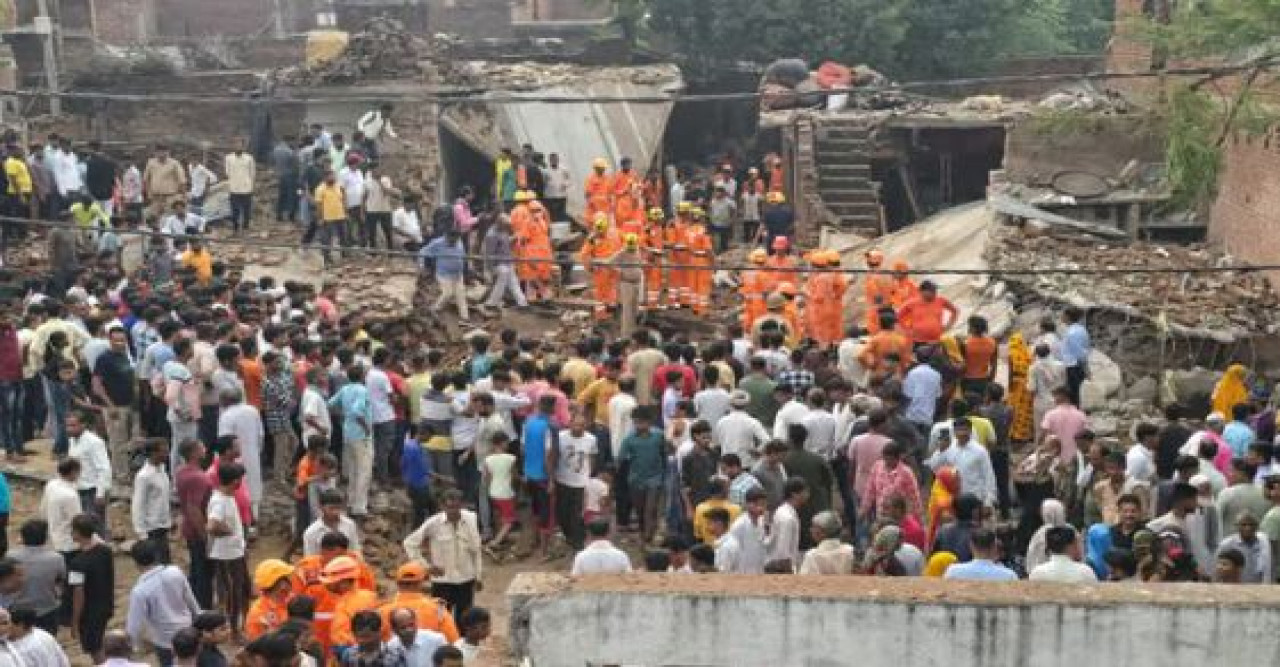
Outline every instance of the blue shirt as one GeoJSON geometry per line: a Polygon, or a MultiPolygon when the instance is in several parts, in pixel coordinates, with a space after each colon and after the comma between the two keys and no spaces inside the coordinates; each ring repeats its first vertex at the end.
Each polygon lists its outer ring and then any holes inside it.
{"type": "Polygon", "coordinates": [[[555,430],[551,427],[549,417],[542,414],[537,414],[527,419],[524,424],[522,440],[524,449],[523,466],[524,475],[528,480],[538,482],[546,481],[548,477],[546,461],[547,445],[548,438],[556,438],[555,430]]]}
{"type": "Polygon", "coordinates": [[[424,260],[429,258],[435,260],[435,274],[437,278],[450,279],[460,279],[464,275],[465,259],[465,247],[460,239],[451,244],[446,237],[440,237],[433,240],[422,249],[419,254],[420,264],[425,264],[424,260]]]}
{"type": "Polygon", "coordinates": [[[367,388],[363,384],[351,383],[342,387],[328,402],[330,407],[340,410],[343,417],[343,439],[348,442],[368,439],[370,435],[369,427],[373,424],[372,406],[367,388]],[[364,425],[358,420],[361,416],[364,420],[364,425]]]}
{"type": "Polygon", "coordinates": [[[980,560],[976,559],[965,563],[960,563],[952,565],[946,570],[944,578],[954,580],[987,581],[1017,581],[1018,577],[1015,572],[1008,568],[988,560],[980,560]]]}
{"type": "Polygon", "coordinates": [[[408,488],[417,489],[428,489],[431,472],[430,459],[426,455],[419,441],[410,437],[405,437],[401,459],[402,478],[408,488]]]}
{"type": "Polygon", "coordinates": [[[904,415],[908,421],[920,424],[933,424],[938,400],[942,392],[942,381],[941,374],[929,364],[923,363],[915,366],[905,376],[902,388],[903,395],[909,399],[904,415]]]}
{"type": "Polygon", "coordinates": [[[0,514],[9,514],[11,510],[11,495],[9,486],[7,482],[7,478],[4,474],[0,473],[0,514]]]}
{"type": "Polygon", "coordinates": [[[1255,440],[1254,432],[1248,424],[1240,421],[1231,421],[1225,426],[1222,436],[1231,448],[1234,458],[1244,458],[1249,447],[1255,440]]]}
{"type": "Polygon", "coordinates": [[[1064,365],[1068,367],[1080,366],[1086,364],[1091,348],[1091,341],[1089,333],[1083,324],[1078,323],[1067,326],[1059,354],[1064,365]]]}
{"type": "Polygon", "coordinates": [[[629,464],[628,473],[628,482],[631,489],[662,489],[666,465],[664,437],[662,433],[651,428],[644,434],[634,432],[624,438],[621,445],[620,460],[629,464]]]}

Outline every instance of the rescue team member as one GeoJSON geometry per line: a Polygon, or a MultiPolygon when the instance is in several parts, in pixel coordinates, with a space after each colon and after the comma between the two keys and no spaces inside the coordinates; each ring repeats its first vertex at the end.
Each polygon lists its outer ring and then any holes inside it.
{"type": "Polygon", "coordinates": [[[773,239],[771,247],[773,254],[768,257],[766,263],[768,270],[765,274],[766,281],[764,287],[766,293],[771,293],[777,290],[780,285],[785,282],[793,282],[799,279],[799,274],[794,271],[796,264],[794,257],[790,254],[791,244],[787,237],[780,236],[773,239]]]}
{"type": "Polygon", "coordinates": [[[913,300],[919,296],[919,289],[916,283],[909,277],[909,264],[903,260],[897,260],[893,263],[894,281],[890,301],[895,312],[901,310],[909,301],[913,300]]]}
{"type": "Polygon", "coordinates": [[[260,595],[251,605],[246,616],[245,629],[245,637],[251,641],[282,626],[288,618],[287,608],[289,600],[302,590],[302,582],[294,576],[295,568],[282,560],[268,559],[259,563],[255,570],[253,582],[260,595]]]}
{"type": "Polygon", "coordinates": [[[959,316],[959,309],[948,300],[938,295],[937,285],[927,280],[921,283],[919,296],[905,304],[898,312],[898,320],[909,323],[904,332],[909,333],[915,345],[934,344],[939,342],[942,336],[956,321],[959,316]]]}
{"type": "Polygon", "coordinates": [[[881,308],[892,308],[891,300],[894,287],[893,279],[880,270],[885,260],[882,252],[873,249],[866,252],[864,257],[868,271],[864,280],[864,303],[867,331],[872,334],[879,332],[880,326],[879,316],[881,308]]]}
{"type": "Polygon", "coordinates": [[[550,222],[546,208],[534,198],[534,193],[520,190],[516,195],[516,204],[511,215],[515,257],[524,261],[517,263],[516,270],[524,291],[530,302],[541,302],[551,297],[551,281],[554,265],[550,236],[550,222]]]}
{"type": "Polygon", "coordinates": [[[341,556],[334,559],[324,566],[319,579],[333,599],[333,613],[329,636],[332,652],[340,658],[356,648],[356,640],[351,625],[352,617],[359,612],[369,610],[377,610],[379,603],[376,593],[359,587],[357,582],[361,574],[361,562],[352,556],[341,556]]]}
{"type": "Polygon", "coordinates": [[[615,224],[624,231],[637,231],[641,225],[643,212],[641,179],[638,174],[633,170],[631,157],[623,157],[620,161],[620,167],[613,177],[611,190],[614,202],[613,213],[615,224]]]}
{"type": "Polygon", "coordinates": [[[407,608],[414,612],[418,629],[435,631],[445,636],[449,643],[455,643],[460,636],[454,617],[448,610],[444,601],[427,595],[423,592],[423,588],[428,579],[428,574],[425,566],[415,561],[401,566],[396,573],[396,592],[388,602],[379,607],[378,612],[383,618],[383,632],[385,641],[391,639],[390,615],[395,609],[407,608]]]}
{"type": "MultiPolygon", "coordinates": [[[[837,344],[843,339],[843,305],[849,279],[843,274],[836,272],[819,272],[810,277],[806,285],[805,324],[810,336],[824,346],[832,346],[837,344]]],[[[839,253],[834,251],[818,250],[811,255],[810,263],[816,268],[838,267],[841,259],[839,253]]]]}
{"type": "Polygon", "coordinates": [[[765,300],[767,295],[765,270],[763,268],[769,255],[763,248],[757,248],[749,253],[748,260],[755,267],[744,272],[740,289],[744,304],[743,311],[743,331],[748,332],[753,331],[755,322],[766,313],[765,300]]]}
{"type": "Polygon", "coordinates": [[[753,342],[757,349],[764,349],[763,333],[771,326],[782,333],[783,337],[788,339],[794,335],[794,330],[786,318],[785,313],[787,302],[785,296],[778,292],[772,292],[765,298],[766,308],[766,313],[755,321],[751,334],[753,342]]]}
{"type": "Polygon", "coordinates": [[[865,369],[874,374],[883,373],[887,368],[887,364],[891,354],[898,359],[899,365],[893,370],[900,380],[905,375],[906,365],[913,357],[913,347],[910,337],[897,330],[897,318],[889,311],[880,314],[878,331],[870,337],[859,359],[865,369]]]}
{"type": "Polygon", "coordinates": [[[693,206],[690,202],[679,202],[676,219],[666,229],[665,245],[670,251],[668,302],[674,308],[686,307],[692,304],[691,281],[691,272],[686,268],[690,263],[691,258],[688,250],[687,237],[693,206]]]}
{"type": "Polygon", "coordinates": [[[331,627],[337,600],[324,583],[322,575],[325,567],[334,560],[344,557],[355,559],[358,564],[357,586],[366,590],[375,590],[375,583],[372,571],[358,556],[349,551],[349,539],[340,533],[328,533],[321,539],[321,553],[300,559],[295,566],[295,573],[302,586],[302,593],[315,599],[315,613],[313,627],[317,640],[327,652],[332,645],[331,636],[331,627]]]}
{"type": "Polygon", "coordinates": [[[601,212],[607,215],[613,213],[612,186],[612,178],[607,174],[608,162],[603,158],[598,158],[592,161],[592,173],[588,175],[584,187],[584,197],[585,203],[584,220],[594,220],[601,212]]]}
{"type": "Polygon", "coordinates": [[[797,298],[799,293],[793,282],[786,281],[779,284],[777,292],[783,296],[785,301],[783,316],[787,323],[791,334],[787,336],[785,343],[788,348],[795,349],[805,337],[805,330],[800,316],[797,298]]]}
{"type": "Polygon", "coordinates": [[[701,209],[695,208],[693,212],[693,223],[688,230],[686,237],[686,243],[689,253],[689,263],[697,267],[689,271],[691,304],[694,314],[703,315],[709,310],[712,289],[714,256],[713,243],[705,225],[705,215],[701,209]]]}
{"type": "Polygon", "coordinates": [[[663,301],[663,263],[666,225],[662,208],[651,208],[648,214],[649,223],[639,236],[641,240],[642,255],[644,259],[645,310],[665,309],[666,305],[663,301]]]}
{"type": "Polygon", "coordinates": [[[597,215],[594,224],[594,229],[581,248],[580,257],[586,271],[591,275],[595,300],[594,315],[597,320],[603,320],[609,316],[609,311],[617,306],[617,270],[610,267],[607,261],[616,255],[620,249],[617,233],[610,229],[610,223],[607,215],[602,213],[597,215]]]}

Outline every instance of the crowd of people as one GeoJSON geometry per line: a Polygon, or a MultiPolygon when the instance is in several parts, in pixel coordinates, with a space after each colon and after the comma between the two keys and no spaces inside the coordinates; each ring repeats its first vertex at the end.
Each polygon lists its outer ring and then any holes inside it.
{"type": "MultiPolygon", "coordinates": [[[[490,613],[475,604],[487,563],[570,557],[572,575],[628,572],[901,576],[996,580],[1272,583],[1279,572],[1270,535],[1280,536],[1280,476],[1273,476],[1277,413],[1241,365],[1232,365],[1214,392],[1212,412],[1193,428],[1178,406],[1113,441],[1095,437],[1080,406],[1092,348],[1084,312],[1073,307],[1000,345],[981,316],[963,313],[928,280],[915,283],[906,264],[868,251],[859,320],[846,328],[848,281],[839,254],[819,249],[799,254],[776,162],[738,182],[733,167],[717,171],[704,197],[685,190],[684,180],[597,163],[583,185],[591,231],[580,256],[592,277],[599,326],[580,340],[554,340],[511,329],[469,332],[460,364],[453,349],[429,348],[405,321],[372,321],[337,297],[337,286],[250,280],[209,254],[201,195],[216,176],[201,165],[182,165],[161,149],[142,171],[91,151],[82,184],[39,185],[41,160],[75,172],[74,152],[54,136],[55,150],[8,148],[6,210],[20,217],[36,207],[78,224],[47,230],[52,265],[46,280],[31,280],[21,305],[0,315],[0,442],[10,463],[23,463],[33,438],[49,436],[57,470],[0,569],[0,667],[68,664],[57,636],[110,665],[148,649],[161,665],[460,665],[472,662],[489,632],[490,613]],[[706,340],[671,326],[644,325],[643,311],[687,307],[704,316],[711,306],[711,261],[740,231],[753,267],[739,276],[743,315],[706,340]],[[414,517],[387,596],[361,549],[376,492],[403,490],[414,517]],[[135,568],[121,632],[111,632],[117,576],[112,544],[124,538],[135,568]],[[116,222],[152,227],[145,262],[131,273],[122,270],[116,222]],[[268,505],[292,507],[291,540],[279,553],[264,553],[268,505]],[[128,486],[127,536],[112,535],[112,494],[128,486]]],[[[388,109],[378,108],[351,145],[315,127],[298,149],[283,142],[275,154],[280,221],[302,220],[306,236],[416,249],[435,280],[423,283],[468,317],[467,274],[476,269],[492,281],[489,304],[547,298],[555,270],[547,229],[571,182],[557,157],[503,155],[496,168],[495,206],[502,211],[479,239],[470,188],[450,207],[449,223],[402,238],[386,216],[398,194],[378,167],[379,141],[394,137],[388,109]]],[[[253,159],[236,150],[223,163],[232,198],[231,233],[250,227],[257,174],[253,159]]],[[[0,485],[0,516],[8,521],[8,486],[0,485]]]]}

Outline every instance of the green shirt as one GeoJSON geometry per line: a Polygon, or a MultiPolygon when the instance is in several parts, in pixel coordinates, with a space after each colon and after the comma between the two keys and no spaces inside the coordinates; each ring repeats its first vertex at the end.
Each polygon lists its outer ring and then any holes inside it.
{"type": "Polygon", "coordinates": [[[768,429],[772,428],[779,407],[774,397],[775,383],[766,377],[758,374],[749,374],[739,382],[738,388],[748,394],[751,399],[745,411],[759,421],[768,429]]]}
{"type": "Polygon", "coordinates": [[[632,433],[623,439],[620,452],[621,461],[629,464],[627,477],[630,488],[650,490],[663,487],[666,464],[665,449],[665,440],[662,433],[651,428],[646,434],[632,433]]]}
{"type": "Polygon", "coordinates": [[[790,477],[800,477],[809,485],[809,499],[802,508],[802,513],[808,516],[831,509],[831,491],[834,477],[829,464],[821,457],[809,451],[791,449],[784,458],[782,464],[790,477]]]}
{"type": "MultiPolygon", "coordinates": [[[[1267,535],[1269,540],[1274,544],[1280,541],[1280,537],[1271,537],[1274,536],[1280,536],[1280,506],[1274,506],[1266,512],[1266,513],[1260,521],[1259,528],[1259,532],[1267,535]]],[[[1280,579],[1280,559],[1273,553],[1272,560],[1274,576],[1280,579]]]]}

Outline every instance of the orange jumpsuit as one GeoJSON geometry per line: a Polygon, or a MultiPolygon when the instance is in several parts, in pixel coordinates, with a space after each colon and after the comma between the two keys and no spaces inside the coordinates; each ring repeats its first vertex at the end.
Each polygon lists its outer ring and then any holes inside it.
{"type": "Polygon", "coordinates": [[[614,207],[613,212],[615,223],[620,226],[625,222],[629,224],[633,222],[638,223],[643,219],[643,207],[640,195],[640,182],[634,171],[619,171],[614,176],[612,184],[612,193],[614,200],[614,207]]]}
{"type": "Polygon", "coordinates": [[[843,318],[842,311],[844,294],[847,287],[847,279],[840,273],[820,273],[809,278],[806,288],[806,306],[805,311],[807,328],[812,338],[824,346],[834,345],[842,339],[843,318]]]}
{"type": "MultiPolygon", "coordinates": [[[[315,600],[315,614],[313,624],[314,634],[328,655],[333,643],[331,639],[331,627],[337,599],[320,581],[320,572],[329,559],[321,555],[305,556],[295,564],[295,574],[300,586],[298,593],[308,595],[315,600]]],[[[357,580],[357,587],[366,590],[375,590],[375,582],[372,571],[361,559],[360,575],[357,580]]],[[[347,554],[358,557],[353,552],[347,554]]]]}
{"type": "Polygon", "coordinates": [[[785,269],[794,269],[796,265],[793,257],[789,255],[770,255],[766,261],[765,280],[764,288],[766,295],[775,291],[782,282],[790,282],[794,285],[798,283],[801,276],[798,272],[785,269]]]}
{"type": "Polygon", "coordinates": [[[871,336],[859,358],[864,368],[873,373],[879,372],[883,369],[884,361],[888,354],[895,352],[899,354],[900,362],[897,373],[899,378],[903,377],[913,357],[913,345],[910,337],[896,330],[878,332],[871,336]]]}
{"type": "Polygon", "coordinates": [[[770,168],[769,179],[769,192],[783,192],[785,187],[785,174],[780,160],[770,168]]]}
{"type": "Polygon", "coordinates": [[[354,646],[356,642],[351,626],[352,617],[358,612],[368,610],[377,610],[380,605],[376,592],[355,588],[341,596],[333,596],[335,600],[332,623],[330,627],[330,637],[332,645],[336,647],[347,646],[354,646]]]}
{"type": "Polygon", "coordinates": [[[744,272],[740,290],[744,301],[743,316],[743,329],[747,332],[751,332],[756,321],[767,313],[766,300],[768,293],[765,289],[766,278],[764,269],[752,269],[744,272]]]}
{"type": "Polygon", "coordinates": [[[663,208],[663,195],[664,189],[662,183],[662,179],[658,177],[647,177],[644,181],[642,190],[643,198],[643,203],[645,210],[656,208],[663,208]]]}
{"type": "Polygon", "coordinates": [[[553,270],[553,254],[550,237],[549,219],[545,208],[539,202],[532,202],[529,207],[531,213],[524,237],[517,237],[523,249],[524,255],[527,259],[543,261],[525,263],[520,266],[525,267],[523,273],[518,272],[520,279],[537,284],[531,290],[535,294],[532,298],[549,298],[549,284],[553,270]],[[535,296],[544,290],[548,293],[544,296],[535,296]]]}
{"type": "Polygon", "coordinates": [[[644,277],[646,293],[645,308],[650,309],[658,308],[661,301],[663,285],[663,264],[665,240],[665,227],[656,223],[650,225],[641,236],[641,248],[644,253],[645,261],[644,277]]]}
{"type": "MultiPolygon", "coordinates": [[[[527,243],[533,224],[533,214],[528,203],[519,203],[512,208],[510,215],[513,239],[513,254],[516,259],[527,259],[529,255],[527,243]]],[[[531,280],[532,264],[518,262],[515,267],[518,278],[522,281],[531,280]]]]}
{"type": "Polygon", "coordinates": [[[786,345],[791,348],[795,348],[806,337],[805,322],[801,317],[798,305],[795,300],[788,300],[785,308],[783,312],[783,316],[787,322],[793,335],[786,339],[786,345]]]}
{"type": "Polygon", "coordinates": [[[869,333],[873,334],[880,331],[879,308],[890,305],[895,281],[889,276],[877,270],[871,270],[865,277],[864,289],[866,325],[869,333]]]}
{"type": "Polygon", "coordinates": [[[597,214],[602,213],[608,214],[612,213],[612,178],[607,174],[602,175],[592,172],[585,181],[584,192],[585,205],[584,218],[588,224],[595,220],[597,214]]]}
{"type": "Polygon", "coordinates": [[[607,231],[593,233],[584,244],[580,252],[580,258],[592,278],[596,302],[594,309],[597,318],[607,317],[609,307],[617,305],[618,270],[607,265],[597,266],[598,262],[604,262],[620,251],[621,245],[615,232],[607,231]]]}
{"type": "Polygon", "coordinates": [[[691,280],[691,270],[678,267],[690,265],[691,256],[688,250],[687,239],[689,226],[682,218],[678,218],[666,228],[666,245],[669,255],[669,261],[672,266],[669,270],[668,304],[679,307],[692,305],[691,280]]]}
{"type": "Polygon", "coordinates": [[[919,289],[915,282],[909,278],[894,279],[893,286],[890,296],[890,301],[895,312],[900,311],[905,304],[919,296],[919,289]]]}
{"type": "Polygon", "coordinates": [[[713,278],[714,253],[712,241],[704,226],[697,223],[689,228],[685,240],[690,250],[690,263],[703,268],[694,269],[690,271],[689,279],[692,296],[692,304],[694,313],[700,315],[706,313],[710,307],[713,278]]]}
{"type": "Polygon", "coordinates": [[[413,610],[419,629],[435,631],[443,635],[451,644],[457,641],[460,636],[454,617],[447,609],[444,602],[419,592],[403,591],[397,592],[392,599],[377,610],[383,618],[383,638],[389,641],[392,633],[390,619],[391,614],[395,609],[406,608],[413,610]]]}

